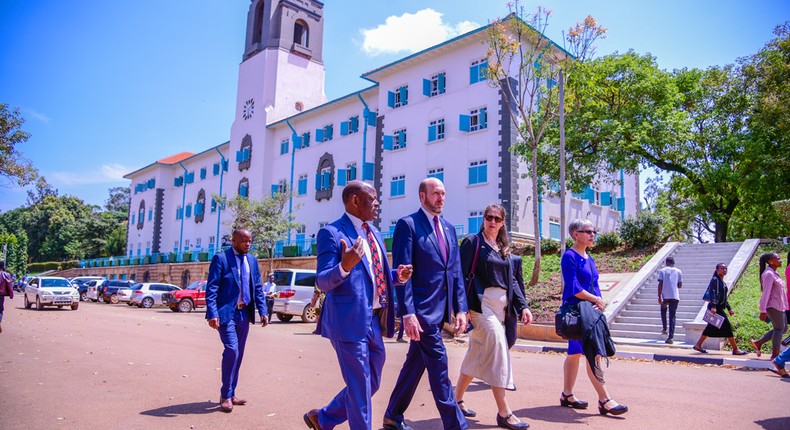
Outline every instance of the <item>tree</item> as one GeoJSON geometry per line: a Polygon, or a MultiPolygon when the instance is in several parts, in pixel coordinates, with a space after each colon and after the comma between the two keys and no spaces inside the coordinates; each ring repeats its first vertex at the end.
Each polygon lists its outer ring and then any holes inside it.
{"type": "Polygon", "coordinates": [[[17,146],[25,142],[30,138],[30,134],[22,130],[21,127],[24,121],[18,108],[11,108],[6,104],[0,103],[0,177],[4,177],[9,180],[16,183],[17,186],[26,186],[35,180],[37,176],[37,171],[32,165],[30,161],[23,157],[17,146]]]}
{"type": "Polygon", "coordinates": [[[273,250],[276,243],[287,238],[288,231],[302,225],[293,221],[295,217],[292,213],[288,213],[285,208],[291,197],[290,193],[274,193],[271,197],[259,200],[252,199],[238,195],[232,199],[224,198],[218,195],[213,195],[214,199],[218,201],[221,206],[229,208],[234,213],[234,219],[224,223],[233,228],[245,228],[252,234],[253,244],[258,251],[258,256],[267,256],[269,260],[269,271],[273,271],[273,250]],[[263,250],[267,250],[268,255],[264,254],[263,250]]]}
{"type": "MultiPolygon", "coordinates": [[[[559,93],[556,84],[562,69],[570,69],[572,59],[568,52],[560,48],[544,35],[551,12],[539,7],[534,14],[526,13],[520,2],[509,3],[510,14],[505,18],[491,24],[488,31],[487,76],[489,85],[499,89],[509,107],[508,112],[512,123],[518,131],[519,139],[513,146],[512,150],[530,165],[532,213],[535,243],[535,257],[533,273],[528,285],[536,285],[540,271],[541,255],[538,203],[541,198],[547,171],[540,164],[540,148],[547,131],[559,118],[559,93]]],[[[586,55],[591,54],[593,41],[603,36],[606,30],[590,16],[569,31],[568,41],[580,56],[576,61],[584,61],[586,55]]]]}
{"type": "Polygon", "coordinates": [[[104,209],[109,212],[119,212],[124,214],[124,218],[128,215],[129,211],[131,196],[130,187],[115,187],[108,189],[109,197],[105,202],[104,209]]]}
{"type": "Polygon", "coordinates": [[[35,185],[33,190],[27,190],[27,202],[28,206],[34,206],[44,200],[45,197],[50,196],[57,196],[59,191],[48,183],[45,177],[40,176],[35,179],[35,185]]]}

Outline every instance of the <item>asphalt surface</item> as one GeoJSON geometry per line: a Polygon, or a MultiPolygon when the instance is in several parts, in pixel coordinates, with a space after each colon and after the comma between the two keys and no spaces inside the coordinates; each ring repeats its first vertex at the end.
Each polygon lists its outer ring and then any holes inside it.
{"type": "MultiPolygon", "coordinates": [[[[142,309],[96,303],[82,303],[77,311],[49,308],[42,311],[22,309],[22,297],[7,301],[0,339],[0,429],[304,429],[303,413],[326,404],[343,385],[333,349],[327,340],[311,334],[313,324],[273,322],[269,327],[251,329],[237,394],[250,402],[228,414],[218,411],[221,345],[218,334],[207,326],[202,309],[183,315],[164,308],[142,309]]],[[[552,352],[516,352],[512,353],[517,391],[507,393],[513,412],[537,429],[587,428],[626,429],[648,429],[653,428],[790,429],[790,410],[787,405],[790,382],[764,370],[637,359],[614,359],[606,371],[607,385],[615,399],[631,408],[628,413],[618,418],[600,416],[594,408],[582,411],[558,407],[564,354],[552,352]]],[[[381,389],[374,397],[374,429],[379,428],[386,405],[409,345],[386,340],[387,354],[381,389]]],[[[414,430],[442,428],[425,376],[405,417],[414,430]]],[[[479,413],[469,421],[472,429],[496,428],[495,403],[487,385],[475,381],[465,399],[467,406],[479,413]]],[[[451,378],[455,381],[466,347],[451,341],[447,342],[451,378]]],[[[580,373],[574,394],[594,404],[595,394],[586,374],[580,373]]]]}

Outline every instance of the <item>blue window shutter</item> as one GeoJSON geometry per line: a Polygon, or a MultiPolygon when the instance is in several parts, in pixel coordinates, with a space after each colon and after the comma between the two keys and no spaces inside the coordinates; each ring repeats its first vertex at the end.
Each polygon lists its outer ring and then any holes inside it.
{"type": "Polygon", "coordinates": [[[398,186],[397,181],[391,181],[390,188],[390,196],[397,196],[398,194],[398,186]]]}
{"type": "Polygon", "coordinates": [[[583,199],[583,193],[574,193],[576,192],[572,193],[572,197],[579,200],[583,199]]]}
{"type": "Polygon", "coordinates": [[[344,136],[349,134],[349,123],[345,121],[340,123],[341,126],[340,133],[343,137],[344,136]]]}
{"type": "Polygon", "coordinates": [[[332,140],[333,136],[333,126],[331,125],[327,125],[324,129],[324,139],[327,141],[332,140]]]}
{"type": "Polygon", "coordinates": [[[584,190],[582,194],[582,198],[587,200],[591,203],[595,202],[594,201],[594,190],[588,185],[584,190]]]}
{"type": "Polygon", "coordinates": [[[394,108],[395,104],[395,93],[393,92],[388,92],[388,98],[387,103],[388,107],[393,108],[394,108]]]}
{"type": "Polygon", "coordinates": [[[488,62],[486,61],[482,61],[478,66],[478,77],[479,81],[483,81],[487,79],[486,75],[488,67],[488,62]]]}
{"type": "Polygon", "coordinates": [[[408,104],[408,88],[404,86],[405,87],[400,87],[398,90],[400,95],[400,99],[401,105],[405,105],[404,106],[408,104]]]}
{"type": "Polygon", "coordinates": [[[315,189],[317,190],[321,190],[322,188],[321,179],[321,175],[320,173],[316,173],[315,178],[315,189]]]}
{"type": "Polygon", "coordinates": [[[194,182],[194,172],[191,172],[186,175],[186,183],[190,184],[194,182]]]}
{"type": "Polygon", "coordinates": [[[359,119],[357,116],[350,118],[350,131],[355,132],[355,133],[358,132],[359,126],[359,119]]]}
{"type": "Polygon", "coordinates": [[[346,181],[346,169],[337,169],[337,176],[336,174],[337,181],[337,185],[341,185],[345,186],[347,182],[346,181]]]}
{"type": "Polygon", "coordinates": [[[460,115],[459,118],[459,127],[460,131],[464,131],[468,132],[470,129],[470,116],[468,115],[460,115]]]}
{"type": "Polygon", "coordinates": [[[401,149],[406,147],[406,138],[407,136],[405,131],[403,130],[402,130],[398,132],[399,145],[401,149]]]}
{"type": "Polygon", "coordinates": [[[487,163],[486,165],[482,165],[478,167],[479,171],[478,174],[478,178],[480,183],[484,183],[487,182],[487,163]]]}
{"type": "Polygon", "coordinates": [[[438,93],[442,95],[445,91],[445,87],[446,77],[445,73],[440,73],[438,76],[438,93]]]}
{"type": "Polygon", "coordinates": [[[383,149],[386,150],[392,150],[393,148],[393,136],[389,135],[384,135],[383,138],[383,149]]]}
{"type": "Polygon", "coordinates": [[[217,204],[216,200],[212,199],[211,204],[211,209],[210,209],[212,213],[216,212],[217,206],[217,204]]]}
{"type": "Polygon", "coordinates": [[[479,81],[479,65],[472,65],[474,66],[470,66],[470,82],[469,80],[470,85],[475,83],[479,81]]]}
{"type": "Polygon", "coordinates": [[[366,113],[366,117],[367,125],[370,126],[376,126],[377,122],[377,115],[375,111],[369,111],[366,113]]]}
{"type": "Polygon", "coordinates": [[[271,187],[271,195],[273,196],[279,192],[279,185],[277,184],[272,184],[271,187]]]}
{"type": "Polygon", "coordinates": [[[304,148],[305,147],[309,147],[310,141],[310,134],[308,133],[304,133],[302,136],[301,146],[304,148]]]}
{"type": "Polygon", "coordinates": [[[223,170],[227,172],[229,167],[229,160],[224,160],[223,163],[223,170]]]}
{"type": "Polygon", "coordinates": [[[478,182],[477,179],[477,171],[476,167],[469,167],[468,170],[468,184],[475,184],[478,182]]]}
{"type": "Polygon", "coordinates": [[[195,205],[195,214],[198,215],[202,215],[204,212],[204,205],[203,203],[199,203],[195,205]]]}
{"type": "Polygon", "coordinates": [[[249,161],[250,159],[250,152],[251,152],[249,147],[243,149],[243,161],[249,161]]]}
{"type": "Polygon", "coordinates": [[[435,177],[441,181],[444,182],[444,173],[442,172],[435,175],[435,177]]]}
{"type": "Polygon", "coordinates": [[[322,188],[327,189],[331,188],[331,172],[327,171],[322,173],[322,188]]]}
{"type": "Polygon", "coordinates": [[[244,197],[247,197],[248,195],[248,185],[245,184],[240,187],[240,192],[239,194],[244,197]]]}
{"type": "Polygon", "coordinates": [[[374,178],[374,163],[370,162],[365,162],[363,165],[363,175],[362,179],[365,180],[373,180],[374,178]]]}
{"type": "Polygon", "coordinates": [[[201,180],[206,178],[207,174],[207,169],[205,168],[201,168],[200,173],[200,178],[201,180]]]}
{"type": "Polygon", "coordinates": [[[316,142],[324,142],[324,129],[316,129],[315,132],[315,136],[316,142]]]}
{"type": "Polygon", "coordinates": [[[603,206],[610,206],[611,204],[611,193],[609,192],[603,192],[600,194],[601,204],[603,206]]]}
{"type": "Polygon", "coordinates": [[[352,165],[350,168],[350,175],[349,175],[352,180],[355,180],[357,176],[356,169],[357,171],[356,165],[352,165]]]}
{"type": "Polygon", "coordinates": [[[479,119],[480,127],[478,128],[484,129],[482,128],[487,128],[487,109],[484,108],[479,110],[479,119]]]}
{"type": "Polygon", "coordinates": [[[623,197],[619,197],[621,198],[617,198],[617,210],[622,211],[626,210],[625,209],[625,198],[623,197]]]}
{"type": "Polygon", "coordinates": [[[213,175],[218,175],[220,170],[220,166],[219,163],[215,163],[213,166],[213,175]]]}
{"type": "Polygon", "coordinates": [[[148,220],[151,221],[152,221],[153,215],[153,210],[149,210],[148,215],[148,220]]]}
{"type": "Polygon", "coordinates": [[[430,97],[431,89],[431,80],[427,79],[423,79],[423,95],[430,97]]]}
{"type": "Polygon", "coordinates": [[[236,152],[236,163],[237,161],[239,163],[243,161],[243,153],[241,150],[236,152]]]}
{"type": "Polygon", "coordinates": [[[299,195],[303,195],[307,193],[307,180],[308,179],[304,178],[299,180],[298,185],[298,193],[299,195]]]}
{"type": "Polygon", "coordinates": [[[131,219],[131,224],[135,224],[135,214],[132,214],[131,219]]]}
{"type": "Polygon", "coordinates": [[[435,125],[430,125],[428,128],[428,141],[431,142],[437,140],[437,126],[435,125]]]}
{"type": "Polygon", "coordinates": [[[301,149],[302,145],[302,139],[300,136],[294,135],[292,137],[294,149],[301,149]]]}
{"type": "Polygon", "coordinates": [[[192,206],[187,204],[185,214],[186,218],[190,218],[192,214],[192,206]]]}

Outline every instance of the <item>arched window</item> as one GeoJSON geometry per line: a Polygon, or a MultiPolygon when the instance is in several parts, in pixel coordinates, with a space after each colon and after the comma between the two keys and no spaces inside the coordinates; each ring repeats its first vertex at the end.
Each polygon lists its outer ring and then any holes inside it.
{"type": "Polygon", "coordinates": [[[145,201],[141,200],[138,212],[138,216],[137,227],[138,230],[143,229],[144,225],[145,213],[145,201]]]}
{"type": "Polygon", "coordinates": [[[294,44],[300,45],[306,48],[310,47],[309,46],[309,32],[308,27],[305,21],[301,20],[297,20],[294,25],[294,38],[293,40],[294,44]]]}
{"type": "Polygon", "coordinates": [[[194,209],[195,215],[195,223],[201,223],[204,219],[205,208],[205,204],[206,198],[204,189],[200,189],[198,193],[197,198],[194,209]]]}
{"type": "Polygon", "coordinates": [[[248,134],[243,137],[241,142],[240,149],[237,153],[237,159],[239,172],[250,168],[251,162],[251,158],[252,140],[251,136],[248,134]]]}
{"type": "Polygon", "coordinates": [[[245,177],[240,180],[238,190],[238,195],[247,198],[249,197],[249,182],[248,178],[245,177]]]}

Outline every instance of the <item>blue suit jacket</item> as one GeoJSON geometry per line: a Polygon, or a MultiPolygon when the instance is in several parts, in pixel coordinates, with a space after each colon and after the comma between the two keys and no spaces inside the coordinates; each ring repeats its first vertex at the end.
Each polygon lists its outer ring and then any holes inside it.
{"type": "MultiPolygon", "coordinates": [[[[341,276],[339,264],[342,259],[341,238],[345,241],[348,247],[352,246],[358,235],[351,220],[345,213],[340,219],[320,229],[317,236],[317,287],[326,293],[318,326],[319,333],[324,337],[335,341],[356,342],[364,338],[368,333],[372,318],[374,285],[369,272],[369,264],[365,258],[353,267],[345,279],[341,276]]],[[[383,266],[388,295],[387,310],[387,332],[382,334],[388,337],[393,337],[394,319],[394,297],[392,289],[392,274],[383,242],[377,229],[370,225],[383,258],[383,266]]]]}
{"type": "MultiPolygon", "coordinates": [[[[233,249],[229,247],[226,251],[214,255],[210,264],[206,290],[206,319],[219,318],[221,325],[227,323],[233,319],[240,292],[240,284],[237,260],[233,249]]],[[[250,254],[246,254],[250,268],[251,288],[251,304],[246,308],[249,314],[251,323],[255,322],[255,307],[261,316],[267,315],[267,311],[259,268],[257,259],[250,254]]]]}
{"type": "Polygon", "coordinates": [[[459,249],[454,227],[447,221],[440,217],[440,223],[448,243],[448,262],[442,261],[439,245],[431,223],[421,209],[416,212],[399,220],[395,229],[393,243],[393,260],[395,265],[406,264],[413,264],[413,275],[397,292],[399,298],[398,315],[415,314],[420,322],[432,325],[448,322],[455,313],[468,311],[461,265],[459,249]]]}

